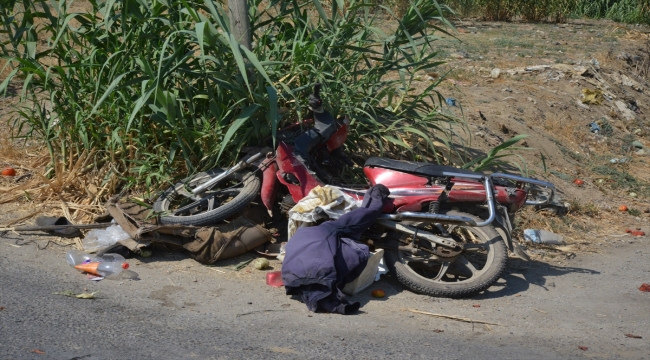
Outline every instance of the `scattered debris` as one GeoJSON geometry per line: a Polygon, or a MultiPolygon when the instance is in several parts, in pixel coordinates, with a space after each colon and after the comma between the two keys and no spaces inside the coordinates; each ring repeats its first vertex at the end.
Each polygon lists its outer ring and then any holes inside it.
{"type": "Polygon", "coordinates": [[[501,70],[499,68],[495,68],[491,71],[490,76],[490,77],[494,79],[498,79],[499,78],[501,74],[501,70]]]}
{"type": "Polygon", "coordinates": [[[631,146],[636,149],[644,149],[644,146],[640,141],[636,140],[631,142],[631,146]]]}
{"type": "Polygon", "coordinates": [[[592,90],[592,89],[585,88],[583,89],[582,90],[582,100],[581,100],[583,104],[592,105],[598,105],[602,103],[603,99],[603,92],[599,89],[592,90]]]}
{"type": "Polygon", "coordinates": [[[274,271],[266,274],[266,284],[270,286],[276,287],[280,287],[284,286],[284,284],[281,275],[281,271],[274,271]]]}
{"type": "Polygon", "coordinates": [[[4,169],[3,169],[1,174],[4,176],[8,176],[12,177],[16,175],[16,172],[14,168],[9,167],[4,169]]]}
{"type": "Polygon", "coordinates": [[[259,313],[274,312],[280,312],[289,311],[291,310],[273,309],[263,309],[265,310],[260,310],[237,314],[236,317],[239,317],[247,315],[259,313]]]}
{"type": "Polygon", "coordinates": [[[453,107],[457,107],[456,99],[449,97],[445,100],[447,104],[448,105],[453,107]]]}
{"type": "Polygon", "coordinates": [[[47,352],[37,349],[32,349],[32,351],[30,352],[35,353],[41,355],[45,354],[47,352]]]}
{"type": "Polygon", "coordinates": [[[572,182],[576,185],[580,187],[584,185],[584,181],[580,179],[576,179],[572,182]]]}
{"type": "Polygon", "coordinates": [[[269,262],[266,258],[259,258],[254,260],[253,263],[253,267],[258,270],[263,270],[269,267],[270,263],[269,262]]]}
{"type": "Polygon", "coordinates": [[[599,134],[601,130],[601,128],[599,124],[595,122],[593,122],[587,125],[588,127],[589,125],[591,133],[599,134]]]}
{"type": "Polygon", "coordinates": [[[620,100],[613,102],[626,120],[634,120],[636,117],[635,112],[629,109],[626,103],[620,100]]]}
{"type": "Polygon", "coordinates": [[[625,334],[626,337],[631,338],[638,339],[642,339],[642,336],[640,336],[632,334],[625,334]]]}
{"type": "Polygon", "coordinates": [[[371,292],[372,297],[378,298],[382,298],[385,297],[385,292],[381,289],[376,289],[371,292]]]}
{"type": "Polygon", "coordinates": [[[524,237],[526,242],[534,243],[539,244],[543,244],[560,245],[565,243],[563,236],[544,230],[528,229],[524,229],[524,237]]]}
{"type": "Polygon", "coordinates": [[[70,297],[74,297],[80,299],[95,299],[96,297],[95,295],[100,291],[95,291],[91,293],[85,293],[75,294],[73,291],[69,290],[64,290],[66,291],[58,292],[54,292],[53,294],[57,295],[61,295],[70,297]]]}
{"type": "Polygon", "coordinates": [[[407,308],[405,308],[401,310],[403,311],[407,311],[415,313],[422,314],[430,316],[443,318],[455,320],[464,322],[484,324],[493,325],[497,325],[502,326],[502,324],[495,323],[482,321],[478,320],[473,320],[469,318],[467,318],[456,316],[440,314],[432,313],[415,309],[407,308]]]}
{"type": "Polygon", "coordinates": [[[472,306],[475,308],[479,308],[482,306],[479,304],[473,304],[472,306]]]}
{"type": "Polygon", "coordinates": [[[104,229],[96,229],[89,232],[83,240],[83,249],[89,252],[94,252],[113,245],[122,240],[130,239],[132,237],[119,225],[115,224],[104,229]]]}
{"type": "Polygon", "coordinates": [[[627,233],[633,236],[645,236],[645,232],[641,231],[640,230],[640,229],[633,230],[631,229],[627,229],[626,232],[627,233]]]}
{"type": "Polygon", "coordinates": [[[124,257],[118,254],[111,253],[100,256],[94,256],[83,252],[79,250],[71,250],[66,255],[66,260],[68,264],[83,272],[100,277],[102,278],[100,279],[93,277],[89,279],[94,280],[100,280],[107,276],[116,276],[124,270],[128,269],[129,265],[124,257]]]}
{"type": "Polygon", "coordinates": [[[620,205],[618,208],[619,211],[622,212],[626,212],[628,211],[628,207],[625,205],[620,205]]]}
{"type": "Polygon", "coordinates": [[[610,160],[610,163],[615,164],[622,164],[626,162],[627,162],[627,158],[620,158],[622,159],[616,158],[614,158],[610,160]]]}
{"type": "Polygon", "coordinates": [[[441,333],[445,331],[440,329],[439,329],[436,329],[432,330],[432,332],[439,333],[441,333]]]}
{"type": "Polygon", "coordinates": [[[230,267],[232,269],[236,271],[242,270],[244,268],[250,263],[254,260],[254,258],[250,258],[235,264],[230,267]]]}
{"type": "Polygon", "coordinates": [[[487,119],[484,114],[480,111],[479,110],[479,114],[480,118],[484,121],[487,121],[487,119]]]}
{"type": "Polygon", "coordinates": [[[650,284],[646,283],[643,283],[639,288],[640,291],[645,292],[650,292],[650,284]]]}
{"type": "Polygon", "coordinates": [[[578,346],[579,349],[583,351],[589,350],[588,349],[588,347],[584,346],[578,346]]]}

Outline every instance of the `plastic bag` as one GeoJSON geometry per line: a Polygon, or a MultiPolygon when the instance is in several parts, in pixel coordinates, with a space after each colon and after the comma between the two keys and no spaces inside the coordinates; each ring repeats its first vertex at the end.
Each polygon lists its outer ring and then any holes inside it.
{"type": "Polygon", "coordinates": [[[131,236],[118,225],[112,225],[105,229],[95,229],[88,232],[82,242],[84,250],[88,252],[95,252],[112,245],[119,241],[129,239],[131,236]]]}

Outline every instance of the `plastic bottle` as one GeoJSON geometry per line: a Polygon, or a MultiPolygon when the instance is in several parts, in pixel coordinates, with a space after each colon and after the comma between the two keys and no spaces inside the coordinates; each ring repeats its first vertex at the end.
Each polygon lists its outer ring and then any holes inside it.
{"type": "Polygon", "coordinates": [[[125,262],[91,262],[83,264],[77,265],[76,264],[75,268],[88,273],[105,277],[120,274],[124,269],[128,269],[129,264],[125,262]]]}
{"type": "Polygon", "coordinates": [[[128,269],[129,265],[123,256],[114,253],[106,254],[100,257],[91,255],[78,250],[71,250],[66,255],[66,259],[69,264],[79,270],[103,277],[120,274],[124,269],[128,269]]]}
{"type": "Polygon", "coordinates": [[[105,254],[100,257],[89,254],[79,250],[70,250],[66,255],[66,261],[72,266],[76,266],[82,264],[93,262],[114,262],[125,263],[126,259],[119,254],[113,253],[105,254]]]}
{"type": "Polygon", "coordinates": [[[79,250],[70,250],[66,255],[66,261],[67,261],[69,265],[74,266],[94,261],[96,258],[95,256],[91,255],[79,250]]]}

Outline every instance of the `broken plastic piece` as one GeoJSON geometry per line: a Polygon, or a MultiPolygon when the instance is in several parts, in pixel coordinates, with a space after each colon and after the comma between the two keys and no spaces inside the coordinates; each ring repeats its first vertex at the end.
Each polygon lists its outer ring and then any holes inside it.
{"type": "Polygon", "coordinates": [[[95,252],[115,244],[119,241],[129,239],[131,236],[118,225],[113,225],[103,230],[98,229],[96,230],[92,230],[87,234],[82,243],[85,250],[89,252],[95,252]]]}
{"type": "Polygon", "coordinates": [[[274,271],[266,274],[266,281],[267,285],[275,287],[280,287],[284,286],[284,284],[281,275],[281,271],[274,271]]]}

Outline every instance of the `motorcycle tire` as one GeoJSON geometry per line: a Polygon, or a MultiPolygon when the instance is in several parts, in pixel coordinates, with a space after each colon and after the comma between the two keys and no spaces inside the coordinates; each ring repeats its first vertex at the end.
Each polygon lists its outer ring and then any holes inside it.
{"type": "MultiPolygon", "coordinates": [[[[388,267],[401,283],[414,292],[437,297],[459,298],[471,296],[485,290],[495,283],[501,276],[506,266],[507,260],[507,248],[502,238],[493,226],[477,227],[462,225],[452,225],[446,224],[445,228],[457,242],[472,243],[473,249],[464,249],[455,257],[440,257],[424,262],[407,251],[397,250],[398,246],[403,246],[412,236],[408,234],[394,232],[391,237],[391,249],[386,249],[385,258],[388,267]],[[477,264],[484,264],[477,269],[477,264]]],[[[447,211],[443,214],[449,215],[469,217],[474,219],[478,222],[482,220],[472,215],[457,211],[447,211]]],[[[421,240],[417,243],[427,245],[425,240],[421,240]]],[[[413,223],[410,225],[421,226],[422,224],[413,223]]]]}
{"type": "Polygon", "coordinates": [[[202,226],[210,225],[229,218],[245,209],[255,198],[259,193],[261,185],[261,179],[250,171],[239,171],[229,175],[211,188],[207,190],[201,195],[204,201],[200,202],[190,198],[191,190],[224,172],[224,169],[217,168],[204,172],[199,173],[172,186],[160,195],[153,205],[154,211],[161,214],[159,218],[160,224],[176,224],[202,226]],[[214,198],[212,208],[208,201],[210,196],[214,198]],[[214,204],[217,200],[221,201],[215,208],[214,204]]]}

